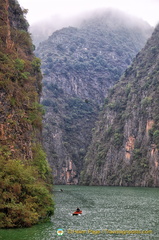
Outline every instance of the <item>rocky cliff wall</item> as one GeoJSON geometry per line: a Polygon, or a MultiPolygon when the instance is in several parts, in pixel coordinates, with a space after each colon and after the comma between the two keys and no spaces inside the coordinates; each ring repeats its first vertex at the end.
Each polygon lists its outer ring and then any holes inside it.
{"type": "Polygon", "coordinates": [[[11,0],[0,0],[0,194],[1,198],[0,203],[0,228],[24,227],[28,227],[44,219],[48,218],[53,212],[53,206],[52,197],[50,193],[51,188],[49,174],[50,170],[47,162],[46,157],[41,145],[42,117],[42,106],[39,104],[41,88],[41,81],[42,77],[40,69],[40,60],[35,57],[33,53],[33,44],[27,29],[28,25],[21,9],[17,1],[11,0]]]}
{"type": "Polygon", "coordinates": [[[151,33],[151,29],[146,23],[132,19],[118,12],[107,11],[107,12],[97,14],[86,21],[78,28],[69,27],[55,32],[44,42],[40,44],[36,51],[37,56],[42,59],[42,70],[44,74],[43,83],[43,92],[41,102],[45,107],[46,111],[44,122],[43,138],[49,161],[53,167],[55,183],[70,184],[77,184],[79,181],[79,175],[83,165],[83,159],[86,153],[91,140],[93,128],[99,112],[109,88],[113,86],[115,82],[119,79],[123,72],[130,63],[137,53],[144,45],[147,38],[151,33]]]}
{"type": "Polygon", "coordinates": [[[132,186],[159,186],[159,170],[158,166],[159,162],[158,148],[159,144],[159,110],[158,106],[159,98],[159,32],[159,26],[157,26],[152,36],[148,41],[145,47],[137,56],[130,67],[125,72],[123,76],[120,80],[110,91],[106,100],[105,101],[106,103],[94,130],[93,138],[89,150],[85,159],[85,163],[81,177],[81,183],[91,185],[109,185],[132,186]]]}

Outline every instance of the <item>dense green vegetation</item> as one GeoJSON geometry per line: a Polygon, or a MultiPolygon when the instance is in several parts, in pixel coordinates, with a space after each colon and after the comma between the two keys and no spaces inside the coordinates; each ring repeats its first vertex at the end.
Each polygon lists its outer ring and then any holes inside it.
{"type": "Polygon", "coordinates": [[[0,228],[24,227],[28,227],[40,221],[46,220],[53,214],[54,206],[51,194],[51,184],[50,169],[47,162],[46,157],[40,142],[40,133],[42,125],[42,117],[43,111],[42,107],[39,103],[39,95],[41,91],[41,83],[40,60],[33,55],[33,45],[29,34],[27,30],[28,25],[23,15],[26,11],[22,11],[17,1],[11,0],[0,0],[0,89],[0,101],[1,105],[0,112],[1,116],[0,121],[0,206],[0,228]]]}
{"type": "Polygon", "coordinates": [[[0,193],[1,197],[0,202],[0,228],[24,227],[28,227],[40,221],[46,220],[46,218],[49,218],[53,213],[54,206],[52,200],[50,196],[49,190],[41,179],[37,169],[32,166],[34,165],[27,164],[29,165],[24,164],[21,160],[11,159],[6,160],[1,158],[0,161],[0,193]]]}

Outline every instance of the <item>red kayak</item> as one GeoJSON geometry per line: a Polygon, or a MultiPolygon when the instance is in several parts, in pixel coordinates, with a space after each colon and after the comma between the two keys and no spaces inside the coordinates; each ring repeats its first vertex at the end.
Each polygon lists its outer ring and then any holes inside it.
{"type": "Polygon", "coordinates": [[[82,211],[76,211],[71,215],[78,215],[82,214],[82,211]]]}

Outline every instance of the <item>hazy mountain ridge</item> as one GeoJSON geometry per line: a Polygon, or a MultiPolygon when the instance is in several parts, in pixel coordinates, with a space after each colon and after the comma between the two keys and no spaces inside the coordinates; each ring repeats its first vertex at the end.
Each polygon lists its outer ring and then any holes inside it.
{"type": "MultiPolygon", "coordinates": [[[[45,41],[54,32],[63,28],[71,27],[80,28],[92,19],[92,17],[97,20],[99,18],[101,23],[101,15],[105,16],[104,15],[104,12],[109,12],[109,26],[110,24],[110,18],[113,23],[115,17],[119,19],[120,18],[122,24],[122,18],[127,17],[127,21],[123,24],[127,24],[130,26],[126,26],[130,28],[134,26],[137,27],[138,24],[139,26],[139,30],[142,31],[142,29],[145,33],[148,26],[148,23],[140,19],[130,15],[126,15],[124,12],[120,12],[119,10],[111,8],[106,8],[104,9],[98,9],[90,11],[87,11],[75,16],[64,18],[62,16],[56,15],[51,17],[45,21],[37,22],[33,24],[31,24],[29,29],[32,34],[32,38],[34,43],[38,48],[39,43],[45,41]]],[[[119,22],[117,25],[119,26],[119,22]]]]}
{"type": "Polygon", "coordinates": [[[122,15],[118,16],[116,11],[110,14],[110,11],[93,17],[88,20],[79,28],[70,27],[62,29],[53,33],[47,40],[40,44],[36,51],[36,55],[42,59],[42,70],[44,74],[43,83],[43,95],[41,101],[45,106],[46,112],[44,123],[45,127],[43,135],[44,139],[44,144],[47,151],[49,162],[53,165],[54,173],[54,179],[55,183],[78,183],[79,177],[83,162],[84,157],[91,139],[92,134],[91,130],[94,126],[100,107],[103,103],[108,90],[120,77],[125,69],[131,62],[133,58],[144,45],[148,36],[151,34],[152,28],[145,24],[145,28],[143,31],[143,25],[140,30],[139,23],[133,25],[131,19],[131,30],[128,26],[128,17],[122,15]]]}
{"type": "Polygon", "coordinates": [[[137,56],[130,67],[126,70],[121,80],[111,89],[105,102],[106,103],[94,130],[93,138],[85,159],[84,169],[81,175],[81,184],[100,185],[111,185],[134,186],[159,186],[159,176],[158,171],[159,157],[158,153],[159,129],[159,110],[158,106],[159,100],[159,93],[158,89],[159,79],[159,43],[158,39],[159,35],[159,24],[145,46],[145,47],[137,56]]]}

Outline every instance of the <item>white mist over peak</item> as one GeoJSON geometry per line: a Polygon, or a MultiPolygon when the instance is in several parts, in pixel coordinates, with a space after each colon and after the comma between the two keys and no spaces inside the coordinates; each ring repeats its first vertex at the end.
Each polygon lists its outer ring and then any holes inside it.
{"type": "Polygon", "coordinates": [[[18,0],[20,4],[23,8],[29,9],[29,13],[27,15],[27,19],[31,25],[34,23],[46,20],[51,18],[57,16],[62,20],[67,21],[67,20],[85,12],[94,10],[100,8],[106,8],[110,7],[118,9],[124,11],[129,14],[136,16],[148,22],[150,25],[155,26],[159,21],[158,9],[159,9],[159,0],[39,0],[18,0]]]}

